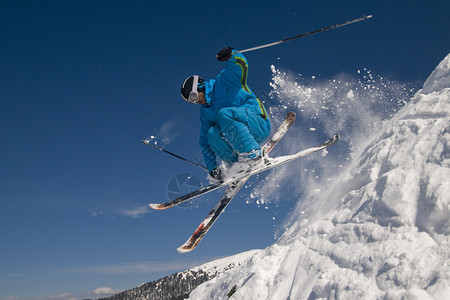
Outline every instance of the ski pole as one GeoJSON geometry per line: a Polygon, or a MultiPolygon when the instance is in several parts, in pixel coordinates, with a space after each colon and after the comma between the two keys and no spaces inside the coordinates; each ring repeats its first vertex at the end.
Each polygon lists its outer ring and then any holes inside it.
{"type": "Polygon", "coordinates": [[[365,20],[372,18],[372,15],[367,15],[369,16],[364,15],[363,17],[348,21],[344,22],[345,23],[338,24],[313,31],[288,38],[275,42],[246,49],[238,51],[238,53],[242,53],[256,50],[273,46],[287,42],[296,39],[314,34],[332,29],[333,29],[347,25],[365,20]]]}
{"type": "Polygon", "coordinates": [[[159,150],[171,155],[184,161],[194,165],[207,171],[209,170],[205,167],[201,165],[187,159],[175,154],[164,149],[153,144],[152,145],[148,139],[146,139],[142,141],[144,144],[149,145],[159,150]]]}

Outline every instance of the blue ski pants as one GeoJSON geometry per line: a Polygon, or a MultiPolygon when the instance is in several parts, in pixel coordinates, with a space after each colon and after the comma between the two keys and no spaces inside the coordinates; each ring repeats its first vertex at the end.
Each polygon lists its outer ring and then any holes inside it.
{"type": "Polygon", "coordinates": [[[221,109],[218,113],[217,120],[218,126],[212,126],[208,132],[208,141],[211,148],[223,161],[230,162],[237,162],[239,153],[245,153],[260,148],[259,144],[265,140],[269,135],[271,128],[270,121],[264,118],[260,115],[256,114],[246,107],[228,107],[221,109]]]}

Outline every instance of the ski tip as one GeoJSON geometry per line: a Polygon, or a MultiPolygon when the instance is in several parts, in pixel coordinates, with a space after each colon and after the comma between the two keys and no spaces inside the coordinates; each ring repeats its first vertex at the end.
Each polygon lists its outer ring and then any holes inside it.
{"type": "Polygon", "coordinates": [[[338,141],[340,137],[341,136],[337,133],[333,135],[334,136],[329,139],[329,140],[324,143],[319,146],[321,147],[328,147],[332,145],[338,141]]]}
{"type": "Polygon", "coordinates": [[[331,138],[328,142],[324,143],[330,146],[335,143],[339,140],[340,136],[337,132],[336,134],[334,134],[332,138],[331,138]]]}
{"type": "Polygon", "coordinates": [[[199,237],[197,233],[199,230],[199,229],[203,228],[203,224],[201,224],[194,234],[182,245],[178,248],[177,247],[177,252],[182,253],[186,253],[190,252],[195,249],[201,240],[204,234],[206,234],[206,232],[205,232],[199,237]]]}
{"type": "Polygon", "coordinates": [[[154,210],[163,210],[167,208],[165,207],[160,204],[156,204],[150,203],[152,204],[148,204],[149,207],[154,210]]]}
{"type": "Polygon", "coordinates": [[[177,247],[177,252],[181,253],[182,254],[190,252],[194,249],[195,249],[196,245],[197,244],[193,245],[190,242],[190,238],[187,242],[178,248],[177,247]]]}
{"type": "Polygon", "coordinates": [[[296,118],[296,113],[292,111],[291,111],[287,113],[286,120],[288,120],[291,124],[296,118]]]}
{"type": "Polygon", "coordinates": [[[189,248],[185,248],[182,246],[178,248],[177,247],[177,252],[182,254],[187,253],[193,250],[189,248]]]}
{"type": "Polygon", "coordinates": [[[287,122],[287,128],[290,128],[295,121],[296,120],[296,116],[295,112],[291,112],[293,111],[287,113],[286,118],[285,122],[287,122]]]}

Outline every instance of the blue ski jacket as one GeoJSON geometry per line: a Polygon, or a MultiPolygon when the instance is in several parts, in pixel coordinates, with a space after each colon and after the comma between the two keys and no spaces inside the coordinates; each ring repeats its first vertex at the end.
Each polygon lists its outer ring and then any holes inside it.
{"type": "MultiPolygon", "coordinates": [[[[225,63],[225,67],[216,78],[205,82],[205,93],[206,103],[202,106],[200,111],[201,125],[199,144],[202,150],[205,163],[207,167],[210,171],[217,167],[216,158],[216,154],[209,144],[208,137],[208,133],[212,127],[220,127],[218,120],[219,111],[224,108],[235,107],[243,108],[242,113],[243,115],[247,110],[259,116],[264,120],[263,124],[265,132],[270,132],[270,122],[266,111],[263,104],[250,89],[247,85],[248,68],[247,59],[240,53],[233,51],[230,59],[225,63]]],[[[241,137],[244,142],[249,138],[241,137]]],[[[255,132],[258,132],[258,128],[253,128],[255,132]]],[[[262,125],[253,125],[257,127],[262,125]]],[[[244,144],[242,149],[246,148],[244,144]]]]}

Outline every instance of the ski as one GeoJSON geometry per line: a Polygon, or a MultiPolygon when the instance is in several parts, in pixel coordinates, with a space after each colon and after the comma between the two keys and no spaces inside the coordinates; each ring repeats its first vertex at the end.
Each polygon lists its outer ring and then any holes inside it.
{"type": "MultiPolygon", "coordinates": [[[[217,203],[215,206],[197,228],[190,238],[181,246],[176,250],[180,253],[186,253],[191,251],[195,248],[228,205],[234,197],[239,191],[251,175],[248,176],[233,182],[228,185],[222,198],[217,203]]],[[[294,112],[289,112],[284,121],[269,141],[263,146],[263,151],[268,154],[289,129],[295,120],[296,116],[294,112]]]]}
{"type": "Polygon", "coordinates": [[[249,168],[239,170],[231,173],[225,177],[226,179],[221,184],[225,185],[248,176],[254,175],[261,172],[268,170],[286,163],[300,158],[311,154],[329,147],[335,143],[339,140],[339,134],[335,134],[335,135],[325,142],[319,145],[303,150],[291,155],[283,156],[272,158],[266,158],[261,162],[249,168]]]}
{"type": "MultiPolygon", "coordinates": [[[[224,182],[220,182],[206,186],[190,193],[177,198],[172,200],[165,203],[156,204],[150,203],[149,207],[155,210],[163,210],[172,207],[189,200],[217,189],[224,186],[228,185],[234,182],[244,178],[238,178],[231,181],[224,182]]],[[[296,116],[294,112],[288,112],[285,119],[271,138],[262,148],[264,154],[268,154],[283,136],[291,126],[295,120],[296,116]]],[[[244,175],[240,177],[245,177],[244,175]]]]}
{"type": "Polygon", "coordinates": [[[225,176],[225,180],[202,188],[165,203],[159,204],[148,204],[152,209],[159,210],[163,210],[194,198],[230,184],[234,182],[270,169],[313,153],[329,147],[339,140],[339,134],[335,134],[332,138],[321,144],[298,152],[292,155],[290,155],[273,158],[264,157],[263,161],[249,168],[240,170],[229,174],[225,176]]]}
{"type": "Polygon", "coordinates": [[[250,176],[235,182],[229,185],[226,190],[222,198],[217,203],[215,206],[197,228],[190,238],[181,246],[176,250],[180,253],[186,253],[192,251],[199,243],[227,206],[243,186],[250,176]]]}

